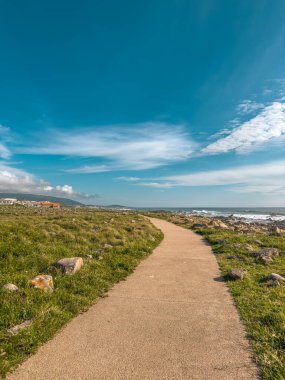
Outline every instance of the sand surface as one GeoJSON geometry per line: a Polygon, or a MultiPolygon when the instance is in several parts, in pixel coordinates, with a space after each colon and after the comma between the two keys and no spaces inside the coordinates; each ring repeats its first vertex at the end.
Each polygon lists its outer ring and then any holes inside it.
{"type": "Polygon", "coordinates": [[[86,379],[95,380],[111,379],[145,379],[158,380],[162,379],[219,380],[258,379],[258,371],[251,358],[252,354],[241,322],[225,283],[219,280],[220,275],[217,263],[210,247],[205,244],[201,237],[190,231],[161,220],[151,219],[154,224],[163,231],[165,238],[150,256],[139,265],[133,274],[124,281],[116,285],[109,293],[109,297],[101,299],[85,313],[75,318],[49,342],[42,347],[10,376],[9,380],[86,379]]]}

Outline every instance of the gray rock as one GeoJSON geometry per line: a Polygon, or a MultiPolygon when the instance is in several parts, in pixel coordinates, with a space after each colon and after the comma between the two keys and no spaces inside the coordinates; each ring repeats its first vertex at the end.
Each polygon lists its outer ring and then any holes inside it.
{"type": "Polygon", "coordinates": [[[253,253],[254,256],[257,257],[267,256],[270,257],[279,256],[279,252],[278,249],[274,248],[264,248],[258,251],[253,253]]]}
{"type": "Polygon", "coordinates": [[[266,265],[267,264],[272,263],[273,261],[272,257],[268,256],[260,256],[259,259],[261,263],[266,265]]]}
{"type": "Polygon", "coordinates": [[[253,252],[254,250],[254,249],[250,244],[246,244],[244,248],[249,252],[253,252]]]}
{"type": "Polygon", "coordinates": [[[68,275],[74,274],[75,273],[80,270],[84,263],[83,264],[83,259],[80,257],[73,257],[71,258],[64,258],[58,261],[55,265],[55,267],[59,268],[62,272],[68,275]]]}
{"type": "Polygon", "coordinates": [[[109,249],[113,248],[113,246],[109,244],[105,243],[107,244],[104,244],[104,249],[109,249]]]}
{"type": "Polygon", "coordinates": [[[284,277],[280,275],[275,273],[271,273],[268,277],[268,280],[277,281],[285,281],[285,278],[284,277]]]}
{"type": "Polygon", "coordinates": [[[17,292],[19,289],[17,286],[11,283],[8,283],[4,285],[3,288],[4,289],[8,290],[12,292],[17,292]]]}
{"type": "Polygon", "coordinates": [[[93,255],[89,254],[88,254],[85,256],[89,259],[92,259],[93,257],[93,255]]]}
{"type": "Polygon", "coordinates": [[[247,270],[241,269],[232,269],[229,274],[230,278],[234,280],[241,280],[245,277],[246,271],[247,270]]]}
{"type": "Polygon", "coordinates": [[[8,334],[14,336],[18,334],[23,330],[30,326],[33,322],[33,320],[26,320],[26,321],[7,330],[8,334]]]}

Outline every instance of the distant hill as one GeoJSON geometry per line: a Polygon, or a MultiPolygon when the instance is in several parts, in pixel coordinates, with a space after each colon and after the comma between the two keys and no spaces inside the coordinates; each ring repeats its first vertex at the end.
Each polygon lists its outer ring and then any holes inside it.
{"type": "Polygon", "coordinates": [[[61,206],[69,207],[74,206],[85,206],[85,205],[77,201],[65,198],[51,196],[43,195],[30,194],[20,193],[0,193],[0,198],[15,198],[19,200],[40,201],[48,201],[56,203],[60,203],[61,206]]]}

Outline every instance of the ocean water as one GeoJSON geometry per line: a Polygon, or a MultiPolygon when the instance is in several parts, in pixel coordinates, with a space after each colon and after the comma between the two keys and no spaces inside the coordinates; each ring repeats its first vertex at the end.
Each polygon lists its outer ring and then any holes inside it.
{"type": "Polygon", "coordinates": [[[285,221],[285,207],[255,208],[200,208],[198,207],[194,208],[152,208],[148,210],[162,210],[176,212],[181,212],[192,215],[211,217],[227,217],[231,216],[235,218],[251,222],[258,221],[264,221],[262,222],[271,221],[285,221]]]}

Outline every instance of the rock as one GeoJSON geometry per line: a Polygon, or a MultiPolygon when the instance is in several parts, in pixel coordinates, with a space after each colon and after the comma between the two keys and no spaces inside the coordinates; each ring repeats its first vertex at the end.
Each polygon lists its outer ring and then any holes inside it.
{"type": "Polygon", "coordinates": [[[254,250],[254,249],[250,244],[246,244],[244,248],[249,252],[253,252],[254,250]]]}
{"type": "Polygon", "coordinates": [[[113,248],[113,246],[109,244],[105,243],[107,244],[104,244],[104,249],[109,249],[113,248]]]}
{"type": "Polygon", "coordinates": [[[272,257],[268,256],[260,256],[259,259],[261,263],[265,265],[273,262],[273,261],[272,257]]]}
{"type": "Polygon", "coordinates": [[[7,352],[3,349],[1,349],[0,352],[0,356],[3,357],[7,355],[7,352]]]}
{"type": "Polygon", "coordinates": [[[254,243],[261,246],[264,244],[259,240],[254,240],[254,243]]]}
{"type": "Polygon", "coordinates": [[[132,219],[131,223],[135,223],[137,221],[133,220],[132,219]]]}
{"type": "Polygon", "coordinates": [[[33,320],[26,320],[26,321],[7,330],[8,334],[14,336],[18,334],[23,330],[30,326],[33,322],[33,320]]]}
{"type": "Polygon", "coordinates": [[[191,226],[195,229],[198,228],[205,228],[208,226],[204,223],[195,223],[191,226]]]}
{"type": "Polygon", "coordinates": [[[275,226],[271,226],[269,230],[270,233],[275,235],[277,236],[281,236],[282,232],[282,231],[279,227],[275,226]]]}
{"type": "Polygon", "coordinates": [[[221,221],[217,222],[219,223],[219,228],[227,230],[229,229],[229,226],[228,225],[221,221]]]}
{"type": "Polygon", "coordinates": [[[82,257],[74,257],[70,258],[64,258],[58,261],[55,265],[55,267],[59,268],[62,272],[68,275],[73,274],[80,270],[84,263],[82,257]]]}
{"type": "Polygon", "coordinates": [[[6,289],[12,292],[17,292],[19,289],[17,286],[11,283],[8,283],[4,285],[3,288],[4,289],[6,289]]]}
{"type": "Polygon", "coordinates": [[[247,270],[241,269],[232,269],[229,274],[230,278],[234,280],[241,280],[245,277],[246,271],[247,270]]]}
{"type": "Polygon", "coordinates": [[[285,281],[285,278],[284,277],[280,275],[275,273],[271,273],[268,277],[268,280],[277,281],[285,281]]]}
{"type": "Polygon", "coordinates": [[[98,259],[99,261],[103,260],[103,256],[99,256],[98,259]]]}
{"type": "Polygon", "coordinates": [[[253,253],[254,256],[257,257],[268,256],[270,257],[279,256],[279,252],[278,249],[274,248],[264,248],[258,251],[253,253]]]}
{"type": "Polygon", "coordinates": [[[34,288],[42,290],[48,292],[53,292],[54,289],[53,278],[51,275],[38,275],[30,281],[31,284],[34,288]]]}
{"type": "Polygon", "coordinates": [[[89,254],[88,254],[85,256],[89,259],[92,259],[93,257],[93,255],[89,254]]]}

